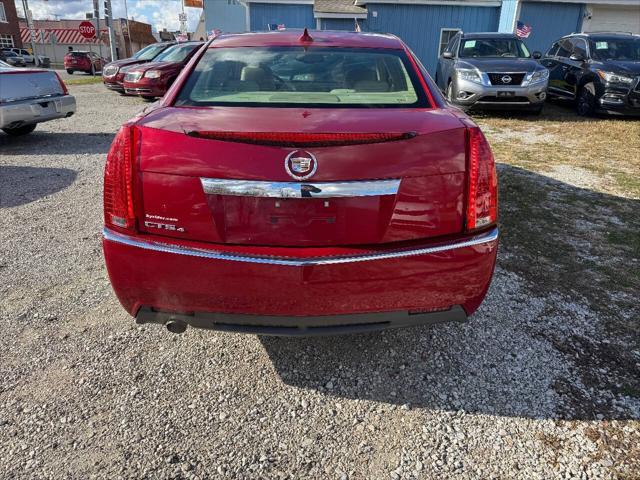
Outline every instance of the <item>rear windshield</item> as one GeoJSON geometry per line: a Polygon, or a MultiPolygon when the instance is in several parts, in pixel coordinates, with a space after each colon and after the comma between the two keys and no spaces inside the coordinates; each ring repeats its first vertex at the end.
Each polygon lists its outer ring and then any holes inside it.
{"type": "Polygon", "coordinates": [[[311,48],[293,47],[243,48],[210,48],[199,61],[178,96],[175,105],[192,106],[210,106],[214,105],[287,107],[294,106],[325,107],[427,107],[428,103],[415,72],[404,52],[400,50],[329,48],[315,47],[311,48]]]}
{"type": "Polygon", "coordinates": [[[154,57],[154,61],[179,62],[183,61],[193,50],[203,45],[199,43],[192,43],[190,44],[184,44],[176,45],[167,49],[155,58],[154,57]]]}
{"type": "Polygon", "coordinates": [[[507,38],[480,38],[474,39],[464,40],[460,48],[459,56],[468,58],[477,57],[504,57],[529,58],[530,54],[523,42],[519,40],[507,38]]]}
{"type": "Polygon", "coordinates": [[[142,60],[151,60],[168,46],[161,44],[157,45],[153,44],[144,48],[136,53],[133,57],[134,58],[142,60]]]}
{"type": "Polygon", "coordinates": [[[85,57],[89,54],[86,52],[68,52],[67,55],[75,57],[85,57]]]}
{"type": "Polygon", "coordinates": [[[614,37],[612,38],[596,38],[590,40],[590,47],[592,58],[598,60],[604,61],[608,60],[627,61],[640,61],[640,38],[635,38],[623,39],[614,37]]]}

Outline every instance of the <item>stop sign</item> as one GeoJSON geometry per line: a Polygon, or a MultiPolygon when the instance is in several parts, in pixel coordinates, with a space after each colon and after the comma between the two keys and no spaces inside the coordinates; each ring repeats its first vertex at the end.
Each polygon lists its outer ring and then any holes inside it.
{"type": "Polygon", "coordinates": [[[84,21],[80,23],[79,27],[79,31],[81,35],[85,38],[90,39],[95,37],[96,31],[95,27],[91,22],[87,21],[84,21]]]}

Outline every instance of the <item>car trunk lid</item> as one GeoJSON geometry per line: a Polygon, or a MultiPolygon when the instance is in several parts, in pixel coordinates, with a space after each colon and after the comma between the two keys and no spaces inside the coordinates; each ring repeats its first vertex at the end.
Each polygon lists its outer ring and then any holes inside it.
{"type": "Polygon", "coordinates": [[[154,111],[137,123],[141,133],[139,172],[142,195],[139,228],[149,233],[221,243],[254,245],[305,246],[372,244],[446,235],[462,231],[465,176],[465,127],[447,110],[411,109],[342,109],[264,108],[217,107],[213,108],[164,108],[154,111]],[[316,170],[310,178],[292,178],[285,165],[292,157],[303,163],[306,157],[315,159],[316,170]]]}

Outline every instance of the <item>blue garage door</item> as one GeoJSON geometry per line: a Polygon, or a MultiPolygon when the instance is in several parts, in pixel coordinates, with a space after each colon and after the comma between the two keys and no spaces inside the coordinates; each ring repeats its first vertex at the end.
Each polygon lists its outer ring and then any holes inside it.
{"type": "Polygon", "coordinates": [[[500,15],[500,7],[467,7],[444,5],[397,5],[381,3],[367,3],[369,31],[376,32],[392,33],[399,36],[414,52],[420,59],[431,75],[435,77],[436,67],[438,63],[440,32],[442,28],[457,28],[469,32],[494,32],[498,30],[498,22],[500,15]]]}
{"type": "Polygon", "coordinates": [[[532,27],[532,32],[525,42],[529,48],[533,51],[537,50],[543,53],[549,48],[554,41],[563,36],[575,32],[581,32],[582,16],[584,9],[584,4],[555,3],[545,2],[523,2],[521,5],[519,20],[524,23],[532,27]]]}
{"type": "Polygon", "coordinates": [[[316,24],[313,13],[313,5],[276,4],[254,3],[249,3],[250,19],[250,27],[251,31],[264,31],[269,29],[268,26],[273,25],[284,24],[286,28],[304,28],[315,29],[316,24]]]}

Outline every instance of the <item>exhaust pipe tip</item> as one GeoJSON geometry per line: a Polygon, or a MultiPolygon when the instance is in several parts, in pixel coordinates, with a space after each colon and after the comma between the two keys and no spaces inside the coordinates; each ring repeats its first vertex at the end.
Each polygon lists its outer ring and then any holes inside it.
{"type": "Polygon", "coordinates": [[[167,321],[166,326],[167,330],[172,333],[176,334],[180,334],[185,332],[188,326],[184,323],[179,321],[174,321],[172,320],[168,322],[167,321]]]}

